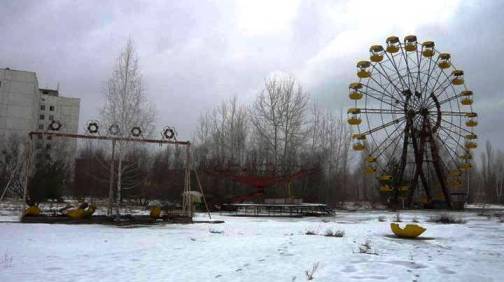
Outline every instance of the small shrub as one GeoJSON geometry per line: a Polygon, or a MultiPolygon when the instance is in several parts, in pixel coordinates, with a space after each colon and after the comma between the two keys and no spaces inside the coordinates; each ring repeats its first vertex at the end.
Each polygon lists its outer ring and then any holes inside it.
{"type": "Polygon", "coordinates": [[[13,257],[8,255],[6,252],[2,258],[0,258],[0,266],[3,266],[4,268],[8,268],[12,266],[13,257]]]}
{"type": "Polygon", "coordinates": [[[224,232],[223,230],[219,230],[212,228],[210,228],[209,231],[210,233],[215,234],[223,234],[224,232]]]}
{"type": "Polygon", "coordinates": [[[319,262],[317,262],[312,265],[312,269],[310,270],[306,270],[305,273],[307,280],[311,281],[312,280],[314,279],[314,275],[318,269],[319,265],[319,262]]]}
{"type": "Polygon", "coordinates": [[[374,255],[378,255],[375,251],[374,252],[371,246],[371,242],[372,241],[368,240],[367,241],[359,245],[359,253],[366,254],[374,255]]]}
{"type": "Polygon", "coordinates": [[[324,236],[329,237],[335,237],[339,238],[344,237],[345,233],[343,230],[337,230],[327,229],[324,236]]]}
{"type": "Polygon", "coordinates": [[[402,222],[401,217],[399,212],[397,212],[395,217],[393,221],[396,222],[402,222]]]}
{"type": "Polygon", "coordinates": [[[311,230],[306,230],[305,233],[305,235],[317,235],[317,233],[313,230],[309,229],[311,230]]]}
{"type": "Polygon", "coordinates": [[[466,221],[459,217],[456,217],[452,215],[445,213],[443,213],[435,216],[431,216],[429,220],[430,222],[446,224],[462,224],[466,223],[466,221]]]}
{"type": "Polygon", "coordinates": [[[386,217],[384,216],[379,216],[378,219],[379,222],[386,222],[386,217]]]}

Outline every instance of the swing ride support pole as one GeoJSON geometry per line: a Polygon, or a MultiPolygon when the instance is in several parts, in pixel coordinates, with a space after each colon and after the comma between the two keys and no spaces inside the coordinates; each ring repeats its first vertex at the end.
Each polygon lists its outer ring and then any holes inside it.
{"type": "Polygon", "coordinates": [[[199,187],[200,191],[202,195],[205,206],[206,209],[209,217],[209,219],[211,219],[211,215],[208,207],[205,195],[203,191],[203,189],[200,181],[199,176],[195,168],[193,169],[194,171],[197,183],[199,187]]]}
{"type": "Polygon", "coordinates": [[[23,187],[23,200],[21,212],[21,219],[24,215],[24,211],[27,205],[29,179],[31,171],[31,157],[32,141],[32,137],[30,136],[28,141],[25,144],[25,173],[23,187]]]}
{"type": "Polygon", "coordinates": [[[112,215],[113,195],[114,173],[115,153],[115,148],[116,140],[112,140],[112,151],[110,164],[109,181],[109,195],[108,204],[107,215],[110,216],[112,215]]]}
{"type": "Polygon", "coordinates": [[[186,147],[186,154],[185,175],[184,187],[183,198],[183,210],[186,216],[191,217],[193,216],[191,199],[190,190],[190,174],[191,170],[190,149],[190,142],[186,147]]]}

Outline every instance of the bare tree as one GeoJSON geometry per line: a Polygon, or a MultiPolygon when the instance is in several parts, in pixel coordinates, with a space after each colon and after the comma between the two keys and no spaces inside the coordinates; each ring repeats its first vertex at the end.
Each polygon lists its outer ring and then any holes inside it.
{"type": "MultiPolygon", "coordinates": [[[[119,128],[119,136],[129,136],[132,128],[136,126],[141,128],[144,135],[148,135],[153,131],[153,127],[155,116],[155,112],[149,102],[145,94],[142,80],[142,76],[139,68],[138,61],[133,42],[130,38],[118,57],[111,77],[108,81],[104,92],[105,96],[105,104],[101,111],[103,119],[110,125],[117,125],[119,128]]],[[[120,201],[121,191],[123,189],[122,178],[123,173],[130,168],[123,165],[123,161],[126,154],[134,148],[132,144],[122,141],[117,143],[117,157],[118,161],[117,174],[117,197],[120,201]]]]}
{"type": "Polygon", "coordinates": [[[274,167],[280,167],[283,173],[289,172],[289,168],[288,164],[293,162],[297,155],[297,151],[305,141],[305,112],[307,108],[309,97],[298,82],[291,76],[284,77],[274,76],[266,80],[264,89],[251,108],[251,121],[254,127],[254,131],[256,148],[267,156],[266,161],[271,162],[274,167]]]}
{"type": "Polygon", "coordinates": [[[232,99],[223,102],[211,111],[201,116],[195,139],[200,155],[200,160],[202,156],[201,153],[205,153],[205,158],[216,159],[219,165],[224,165],[226,161],[231,164],[236,164],[240,165],[244,162],[246,154],[246,146],[249,134],[248,119],[247,121],[248,114],[245,107],[239,104],[237,98],[233,97],[232,99]]]}
{"type": "Polygon", "coordinates": [[[25,173],[23,164],[24,162],[23,139],[17,135],[13,134],[1,139],[0,142],[0,202],[8,191],[9,192],[17,196],[22,197],[23,193],[22,185],[25,173]]]}

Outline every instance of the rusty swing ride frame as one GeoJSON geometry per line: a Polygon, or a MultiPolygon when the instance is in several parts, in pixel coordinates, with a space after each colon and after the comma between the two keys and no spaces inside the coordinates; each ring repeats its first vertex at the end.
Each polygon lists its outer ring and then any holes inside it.
{"type": "MultiPolygon", "coordinates": [[[[128,142],[166,145],[180,145],[185,146],[184,190],[182,196],[182,212],[184,216],[192,218],[193,215],[191,191],[191,169],[195,173],[197,184],[201,193],[208,215],[211,219],[203,189],[197,171],[192,166],[191,149],[191,145],[190,141],[180,141],[176,140],[176,133],[174,129],[166,126],[163,130],[161,139],[155,139],[143,138],[140,127],[133,127],[131,130],[131,136],[119,136],[119,130],[118,126],[114,124],[109,127],[109,134],[105,135],[99,135],[98,128],[98,122],[94,121],[88,122],[87,130],[89,134],[75,134],[58,132],[62,126],[59,121],[52,121],[49,125],[47,131],[35,131],[29,132],[29,138],[26,144],[25,157],[25,177],[23,185],[23,205],[26,207],[28,195],[28,187],[32,166],[32,158],[33,136],[50,137],[58,137],[72,139],[103,140],[110,141],[112,146],[110,170],[108,207],[107,212],[108,216],[112,216],[113,205],[114,201],[113,197],[114,191],[114,172],[115,148],[117,142],[128,142]]],[[[116,215],[119,216],[120,203],[119,200],[120,195],[117,195],[116,215]]]]}

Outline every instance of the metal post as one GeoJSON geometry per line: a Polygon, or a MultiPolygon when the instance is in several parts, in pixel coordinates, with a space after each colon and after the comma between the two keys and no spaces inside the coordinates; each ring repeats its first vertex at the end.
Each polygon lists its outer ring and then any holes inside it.
{"type": "Polygon", "coordinates": [[[109,195],[108,204],[107,215],[110,216],[112,215],[113,195],[114,172],[115,152],[115,148],[116,140],[112,140],[112,151],[109,178],[109,195]]]}
{"type": "Polygon", "coordinates": [[[192,218],[193,215],[191,197],[190,193],[191,189],[190,178],[191,167],[190,148],[190,144],[187,144],[186,149],[186,155],[185,176],[184,186],[183,199],[183,211],[185,215],[192,218]]]}
{"type": "Polygon", "coordinates": [[[32,141],[32,137],[30,136],[28,141],[26,142],[25,149],[25,172],[23,192],[23,202],[21,212],[21,219],[24,215],[24,212],[27,204],[28,192],[29,179],[31,171],[31,159],[32,141]]]}
{"type": "Polygon", "coordinates": [[[211,219],[211,215],[208,207],[205,195],[203,191],[203,189],[200,181],[199,176],[196,170],[197,169],[193,169],[195,174],[196,180],[203,198],[204,203],[209,217],[209,219],[211,219]]]}

